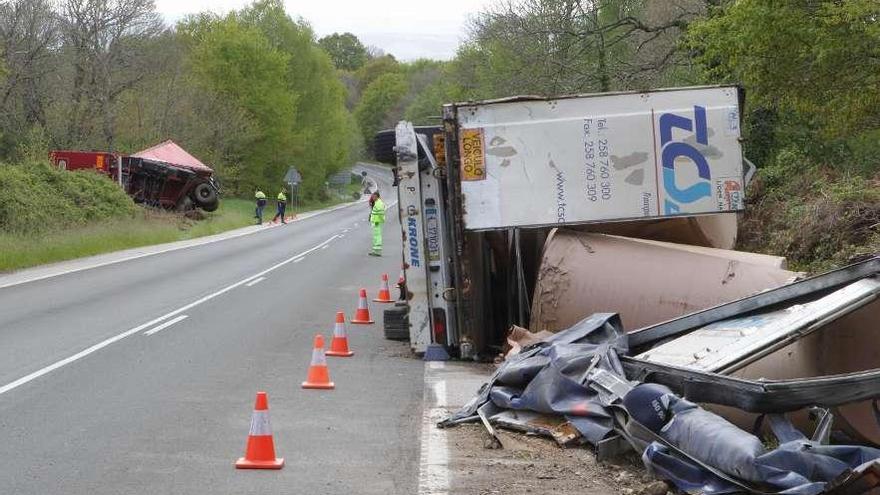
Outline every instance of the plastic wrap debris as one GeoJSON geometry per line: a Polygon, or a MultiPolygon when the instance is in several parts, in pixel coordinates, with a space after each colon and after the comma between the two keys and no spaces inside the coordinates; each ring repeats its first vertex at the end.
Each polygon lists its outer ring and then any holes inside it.
{"type": "Polygon", "coordinates": [[[504,363],[468,404],[440,425],[449,426],[461,422],[479,420],[476,410],[488,401],[502,409],[527,410],[540,413],[561,415],[574,426],[587,441],[594,444],[607,436],[613,429],[611,414],[599,400],[596,392],[583,384],[583,375],[590,367],[598,367],[622,375],[623,369],[618,359],[618,353],[626,353],[626,336],[621,330],[619,318],[613,314],[597,314],[583,320],[571,328],[556,334],[544,341],[527,348],[504,363]]]}
{"type": "Polygon", "coordinates": [[[628,352],[627,338],[616,315],[605,313],[594,315],[553,336],[524,348],[505,362],[467,405],[439,426],[450,426],[462,422],[479,420],[478,410],[486,406],[498,416],[501,410],[527,411],[564,416],[592,446],[616,434],[622,435],[642,456],[644,463],[657,475],[672,482],[680,489],[693,493],[720,494],[746,491],[754,493],[819,494],[833,489],[835,493],[866,493],[877,487],[876,464],[880,458],[880,450],[855,445],[826,445],[806,438],[781,415],[768,416],[779,446],[768,450],[759,438],[740,429],[721,417],[679,397],[662,385],[644,384],[627,379],[620,358],[628,352]],[[845,489],[863,490],[852,492],[839,491],[845,489]]]}

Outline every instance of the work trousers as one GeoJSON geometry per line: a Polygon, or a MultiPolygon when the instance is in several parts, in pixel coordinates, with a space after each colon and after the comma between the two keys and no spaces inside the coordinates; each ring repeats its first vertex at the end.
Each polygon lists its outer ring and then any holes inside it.
{"type": "Polygon", "coordinates": [[[258,220],[258,221],[261,225],[263,221],[263,209],[265,208],[266,204],[266,200],[258,200],[256,206],[255,212],[255,216],[258,220]]]}
{"type": "Polygon", "coordinates": [[[372,249],[373,253],[377,254],[381,254],[383,241],[382,240],[382,223],[372,222],[372,232],[373,236],[372,243],[372,249]]]}
{"type": "Polygon", "coordinates": [[[273,217],[273,222],[279,219],[280,218],[282,222],[285,222],[285,217],[286,203],[284,202],[278,202],[277,207],[277,212],[274,218],[273,217]]]}

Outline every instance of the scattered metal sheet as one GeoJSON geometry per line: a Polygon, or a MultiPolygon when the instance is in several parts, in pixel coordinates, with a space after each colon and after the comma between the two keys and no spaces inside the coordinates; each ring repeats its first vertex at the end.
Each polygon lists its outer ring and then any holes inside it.
{"type": "MultiPolygon", "coordinates": [[[[880,328],[875,323],[880,320],[880,258],[875,258],[631,333],[629,344],[639,352],[636,358],[624,357],[622,361],[630,378],[661,383],[697,402],[732,406],[741,411],[758,412],[788,412],[812,406],[834,407],[838,428],[855,439],[880,445],[880,430],[872,402],[880,396],[880,328]]],[[[754,418],[728,410],[727,416],[742,426],[754,418]]],[[[802,429],[807,429],[806,415],[800,414],[797,423],[802,429]]]]}
{"type": "Polygon", "coordinates": [[[788,303],[797,303],[801,298],[814,296],[825,291],[830,291],[863,278],[880,274],[880,256],[842,268],[805,279],[706,309],[694,312],[678,318],[644,327],[630,332],[629,339],[630,347],[637,350],[655,344],[672,337],[676,337],[709,324],[750,312],[763,310],[778,305],[788,303]]]}
{"type": "Polygon", "coordinates": [[[829,294],[805,303],[715,322],[637,355],[636,358],[646,361],[726,374],[733,372],[821,328],[828,323],[849,313],[876,299],[880,293],[880,279],[866,278],[851,283],[829,294]]]}

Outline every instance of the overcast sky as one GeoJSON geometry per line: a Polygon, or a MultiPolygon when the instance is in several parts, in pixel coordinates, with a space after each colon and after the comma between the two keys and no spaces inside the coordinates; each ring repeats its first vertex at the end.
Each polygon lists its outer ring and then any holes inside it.
{"type": "MultiPolygon", "coordinates": [[[[456,48],[465,35],[464,27],[468,16],[480,10],[482,6],[490,4],[493,0],[445,0],[433,3],[422,0],[284,0],[287,11],[293,17],[301,16],[310,23],[319,37],[335,32],[353,32],[365,45],[374,45],[402,60],[421,58],[449,59],[454,55],[456,48]]],[[[248,0],[155,0],[158,11],[170,22],[174,22],[184,15],[207,10],[224,13],[248,4],[248,0]]]]}

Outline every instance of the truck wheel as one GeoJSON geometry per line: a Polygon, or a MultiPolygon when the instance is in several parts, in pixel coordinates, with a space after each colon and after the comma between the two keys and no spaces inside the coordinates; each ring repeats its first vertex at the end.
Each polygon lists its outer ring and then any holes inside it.
{"type": "Polygon", "coordinates": [[[207,211],[214,211],[212,210],[208,210],[208,207],[213,204],[215,210],[218,199],[217,191],[207,182],[202,182],[195,186],[192,193],[193,198],[199,206],[207,211]]]}
{"type": "Polygon", "coordinates": [[[376,161],[388,164],[396,164],[396,153],[393,151],[396,144],[396,134],[394,129],[379,131],[375,136],[373,142],[373,155],[376,161]]]}
{"type": "MultiPolygon", "coordinates": [[[[375,134],[372,145],[373,155],[376,161],[388,164],[396,164],[397,157],[394,148],[396,145],[396,131],[393,129],[379,131],[375,134]]],[[[419,134],[424,134],[428,139],[429,147],[431,147],[434,134],[440,133],[443,129],[439,126],[417,126],[413,129],[419,134]]],[[[420,159],[425,158],[424,153],[420,146],[418,149],[418,155],[420,159]]]]}
{"type": "Polygon", "coordinates": [[[384,310],[384,334],[386,339],[391,340],[404,341],[409,340],[409,333],[408,306],[402,306],[384,310]]]}
{"type": "Polygon", "coordinates": [[[204,211],[209,212],[213,212],[217,210],[219,206],[219,199],[215,199],[212,203],[204,204],[201,206],[204,211]]]}
{"type": "Polygon", "coordinates": [[[176,211],[184,213],[193,209],[193,202],[191,198],[187,196],[183,197],[185,198],[180,199],[175,207],[176,211]]]}

